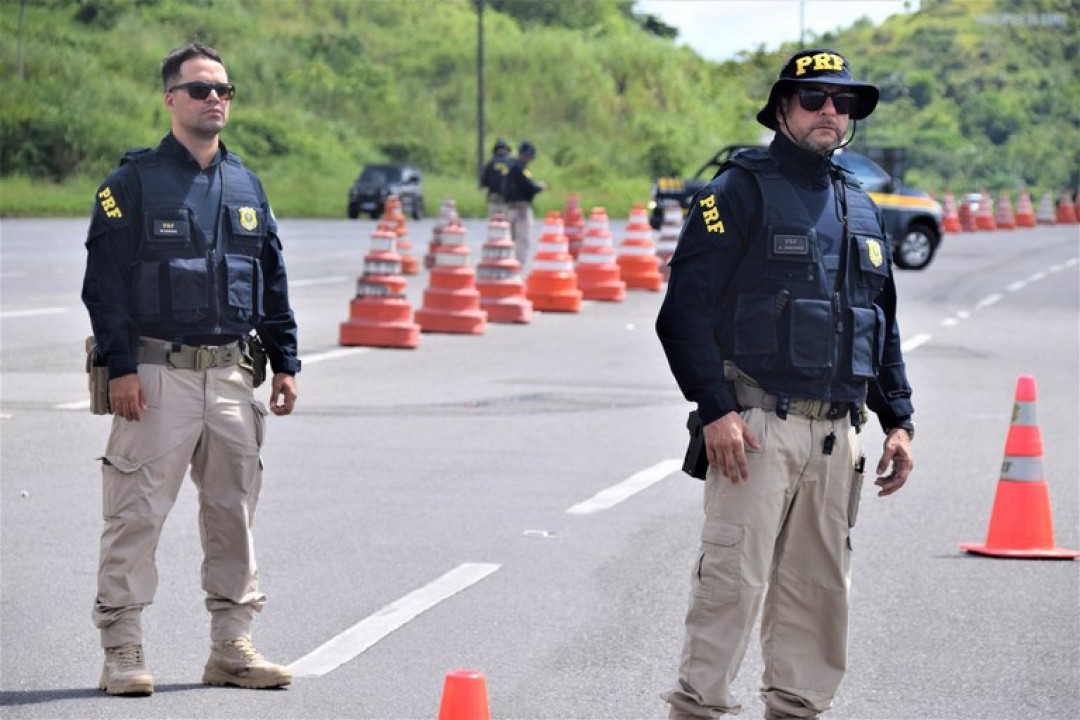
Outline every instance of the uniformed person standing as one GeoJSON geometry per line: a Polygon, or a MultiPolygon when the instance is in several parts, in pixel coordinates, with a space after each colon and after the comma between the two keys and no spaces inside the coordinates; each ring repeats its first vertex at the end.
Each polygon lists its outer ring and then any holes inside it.
{"type": "Polygon", "coordinates": [[[188,469],[198,490],[203,586],[210,618],[211,651],[203,675],[203,683],[258,688],[290,684],[291,670],[266,661],[250,642],[251,622],[266,600],[259,587],[251,530],[262,481],[260,453],[267,409],[253,397],[253,374],[240,366],[242,340],[256,329],[273,369],[270,412],[288,416],[296,401],[297,327],[287,294],[287,278],[276,223],[259,179],[219,142],[235,91],[219,54],[197,43],[172,52],[161,62],[164,104],[171,117],[171,131],[156,148],[130,152],[99,189],[86,243],[88,257],[82,295],[90,316],[96,342],[108,365],[109,399],[114,416],[103,463],[104,527],[93,616],[106,655],[99,686],[111,695],[151,694],[154,682],[143,655],[142,610],[153,601],[158,580],[154,557],[162,527],[188,469]]]}
{"type": "Polygon", "coordinates": [[[862,481],[862,463],[856,435],[864,401],[876,414],[886,434],[876,482],[883,497],[901,489],[913,467],[911,404],[895,311],[896,296],[881,213],[858,184],[830,161],[852,123],[870,115],[879,99],[876,87],[855,81],[844,57],[832,50],[804,50],[787,61],[756,119],[777,134],[768,149],[745,151],[695,197],[672,261],[669,284],[656,325],[672,371],[686,398],[697,403],[708,457],[700,554],[695,562],[678,683],[666,694],[671,718],[714,718],[741,710],[731,691],[759,610],[765,669],[760,690],[768,719],[815,717],[829,707],[845,671],[851,529],[855,523],[862,481]]]}
{"type": "Polygon", "coordinates": [[[499,214],[507,217],[507,207],[505,199],[502,194],[503,190],[503,181],[508,172],[510,167],[514,160],[510,153],[510,147],[504,139],[500,138],[494,143],[492,156],[485,164],[481,172],[479,180],[480,188],[486,191],[488,217],[492,218],[499,214]]]}
{"type": "Polygon", "coordinates": [[[511,164],[503,185],[503,195],[507,203],[512,236],[515,246],[515,258],[524,266],[528,262],[531,243],[531,234],[534,218],[532,203],[533,198],[547,186],[543,183],[534,179],[528,165],[536,156],[536,148],[530,142],[523,142],[519,145],[517,159],[511,164]]]}

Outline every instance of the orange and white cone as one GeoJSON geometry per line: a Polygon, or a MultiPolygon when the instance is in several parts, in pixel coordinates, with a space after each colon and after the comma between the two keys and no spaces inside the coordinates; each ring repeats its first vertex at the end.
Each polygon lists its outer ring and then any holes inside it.
{"type": "Polygon", "coordinates": [[[660,270],[646,208],[643,203],[635,203],[631,211],[629,221],[625,229],[624,238],[619,247],[617,261],[621,271],[622,278],[628,289],[658,291],[662,288],[664,280],[660,270]]]}
{"type": "Polygon", "coordinates": [[[568,241],[568,250],[573,258],[577,261],[586,231],[586,223],[580,203],[580,197],[576,194],[568,194],[564,214],[564,231],[568,241]]]}
{"type": "Polygon", "coordinates": [[[674,253],[678,242],[684,220],[681,206],[676,201],[667,201],[664,206],[662,223],[659,238],[656,245],[656,250],[663,277],[667,278],[669,273],[668,262],[674,253]]]}
{"type": "Polygon", "coordinates": [[[432,231],[432,235],[427,252],[424,257],[424,264],[425,268],[430,269],[435,265],[435,255],[437,248],[441,241],[442,231],[451,220],[459,217],[456,208],[456,202],[453,198],[447,197],[442,201],[435,224],[432,231]]]}
{"type": "Polygon", "coordinates": [[[402,260],[402,275],[416,275],[419,271],[419,262],[412,252],[412,244],[408,238],[407,222],[402,209],[400,198],[394,194],[387,198],[383,219],[387,219],[397,236],[397,248],[402,260]]]}
{"type": "Polygon", "coordinates": [[[466,230],[459,220],[453,220],[444,228],[441,242],[435,254],[435,264],[430,273],[429,287],[424,293],[423,305],[416,313],[416,319],[423,332],[466,334],[483,334],[487,328],[487,314],[480,306],[480,294],[476,287],[476,274],[470,263],[470,255],[466,240],[466,230]]]}
{"type": "Polygon", "coordinates": [[[621,279],[621,270],[617,263],[608,219],[605,209],[601,207],[595,207],[590,211],[590,215],[576,266],[578,286],[586,300],[624,301],[626,285],[621,279]]]}
{"type": "Polygon", "coordinates": [[[995,221],[998,229],[1015,229],[1016,225],[1016,220],[1013,211],[1010,197],[1007,191],[1002,191],[999,195],[997,207],[995,214],[995,221]]]}
{"type": "Polygon", "coordinates": [[[1036,227],[1036,218],[1029,192],[1026,188],[1021,190],[1018,198],[1015,219],[1017,227],[1036,227]]]}
{"type": "Polygon", "coordinates": [[[967,552],[997,557],[1049,559],[1072,559],[1080,556],[1080,551],[1057,547],[1055,542],[1048,486],[1043,476],[1043,445],[1036,413],[1036,386],[1033,376],[1021,375],[1017,381],[1012,418],[1006,442],[1005,455],[997,488],[987,537],[984,544],[964,543],[959,546],[967,552]]]}
{"type": "Polygon", "coordinates": [[[975,215],[976,226],[978,230],[988,230],[992,231],[997,229],[993,207],[993,202],[988,192],[984,190],[981,195],[980,200],[975,215]]]}
{"type": "Polygon", "coordinates": [[[962,231],[962,226],[956,204],[954,195],[951,191],[947,191],[944,195],[943,204],[943,210],[942,227],[944,232],[957,233],[962,231]]]}
{"type": "Polygon", "coordinates": [[[1056,224],[1077,224],[1077,214],[1073,203],[1069,196],[1068,192],[1062,191],[1060,198],[1056,218],[1056,224]]]}
{"type": "Polygon", "coordinates": [[[559,211],[552,211],[547,214],[544,226],[526,283],[526,293],[537,311],[579,312],[583,295],[577,284],[577,276],[574,268],[573,259],[568,250],[568,241],[563,230],[563,222],[559,211]]]}
{"type": "Polygon", "coordinates": [[[490,720],[490,715],[485,678],[481,672],[474,670],[458,670],[446,674],[437,720],[490,720]]]}
{"type": "Polygon", "coordinates": [[[514,323],[530,323],[533,315],[533,303],[526,297],[524,283],[520,275],[521,264],[516,258],[509,224],[501,214],[496,214],[489,220],[487,240],[481,250],[481,259],[477,267],[477,288],[481,296],[481,307],[487,314],[489,322],[514,323]]]}
{"type": "Polygon", "coordinates": [[[413,320],[412,307],[405,298],[404,291],[406,281],[401,275],[401,259],[396,250],[397,235],[381,222],[372,236],[370,252],[365,256],[364,273],[357,281],[356,297],[350,302],[350,318],[339,325],[339,344],[345,346],[369,346],[395,348],[415,348],[419,342],[420,327],[413,320]]]}
{"type": "Polygon", "coordinates": [[[1050,225],[1057,224],[1056,215],[1052,198],[1050,193],[1046,190],[1041,197],[1039,206],[1036,212],[1036,222],[1039,224],[1046,224],[1050,225]]]}

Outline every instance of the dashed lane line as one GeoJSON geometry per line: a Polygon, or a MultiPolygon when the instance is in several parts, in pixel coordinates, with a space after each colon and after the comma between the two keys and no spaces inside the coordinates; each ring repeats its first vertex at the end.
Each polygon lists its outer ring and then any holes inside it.
{"type": "Polygon", "coordinates": [[[12,311],[8,311],[0,312],[0,319],[6,319],[28,317],[33,317],[45,315],[60,314],[68,312],[70,308],[62,307],[54,307],[50,308],[42,308],[12,311]]]}
{"type": "Polygon", "coordinates": [[[603,490],[587,500],[576,504],[566,510],[567,514],[586,515],[606,510],[660,481],[682,468],[682,459],[667,459],[638,472],[619,483],[603,490]]]}
{"type": "Polygon", "coordinates": [[[301,356],[300,358],[302,365],[307,365],[320,362],[359,354],[369,352],[371,348],[361,347],[348,347],[309,355],[301,356]]]}
{"type": "Polygon", "coordinates": [[[477,583],[497,571],[501,566],[497,564],[475,563],[465,563],[455,568],[428,584],[400,598],[349,628],[306,655],[291,663],[290,667],[296,676],[319,677],[332,671],[353,659],[393,632],[441,602],[477,583]]]}

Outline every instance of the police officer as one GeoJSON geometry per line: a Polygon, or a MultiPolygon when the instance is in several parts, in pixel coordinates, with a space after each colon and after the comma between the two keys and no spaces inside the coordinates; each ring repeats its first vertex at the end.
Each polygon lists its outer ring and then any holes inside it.
{"type": "Polygon", "coordinates": [[[104,530],[101,537],[97,592],[92,613],[106,655],[99,686],[112,695],[149,695],[154,681],[144,662],[141,614],[154,598],[157,582],[154,555],[163,524],[188,468],[198,490],[203,586],[210,618],[211,649],[202,682],[251,688],[278,687],[291,682],[291,671],[265,660],[249,640],[253,615],[262,608],[251,530],[262,481],[260,453],[267,409],[253,398],[253,374],[240,366],[242,343],[251,329],[258,331],[273,370],[270,412],[289,415],[296,399],[297,327],[288,299],[286,273],[276,223],[260,181],[219,141],[235,91],[217,51],[196,43],[169,53],[161,64],[165,108],[171,116],[171,131],[156,148],[130,151],[98,191],[86,243],[88,258],[82,294],[99,348],[108,364],[109,398],[114,417],[103,461],[104,530]]]}
{"type": "Polygon", "coordinates": [[[534,220],[532,201],[537,194],[546,188],[545,183],[534,179],[527,165],[536,157],[536,148],[528,141],[519,144],[517,158],[510,166],[503,183],[503,195],[507,203],[512,236],[515,246],[515,258],[524,266],[528,261],[531,242],[531,233],[534,220]]]}
{"type": "Polygon", "coordinates": [[[487,191],[487,199],[488,217],[492,218],[499,214],[506,216],[507,212],[506,201],[502,194],[503,180],[514,160],[510,153],[510,147],[505,139],[498,138],[493,147],[493,154],[482,169],[479,180],[480,188],[487,191]]]}
{"type": "Polygon", "coordinates": [[[846,58],[833,50],[799,51],[784,65],[757,120],[776,133],[768,149],[742,151],[695,198],[672,260],[669,285],[656,324],[672,372],[686,398],[698,404],[709,464],[704,490],[705,519],[691,581],[692,591],[678,681],[666,695],[672,718],[714,718],[741,710],[731,691],[759,609],[765,669],[761,684],[766,719],[814,717],[829,708],[845,670],[851,528],[855,523],[862,480],[862,461],[856,436],[865,402],[876,414],[886,434],[876,482],[883,497],[901,489],[912,469],[912,406],[895,314],[896,296],[881,213],[854,179],[830,161],[853,123],[870,115],[879,99],[876,87],[853,80],[846,58]]]}

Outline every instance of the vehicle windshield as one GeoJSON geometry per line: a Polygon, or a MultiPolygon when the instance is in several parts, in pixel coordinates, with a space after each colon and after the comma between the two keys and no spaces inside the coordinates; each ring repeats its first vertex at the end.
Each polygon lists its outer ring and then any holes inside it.
{"type": "Polygon", "coordinates": [[[836,153],[832,159],[839,165],[853,172],[859,183],[869,192],[880,192],[886,190],[890,179],[887,173],[875,163],[868,158],[852,153],[836,153]]]}
{"type": "Polygon", "coordinates": [[[379,184],[388,184],[401,182],[402,176],[402,172],[401,168],[388,166],[370,166],[365,167],[359,180],[364,183],[379,184]]]}

